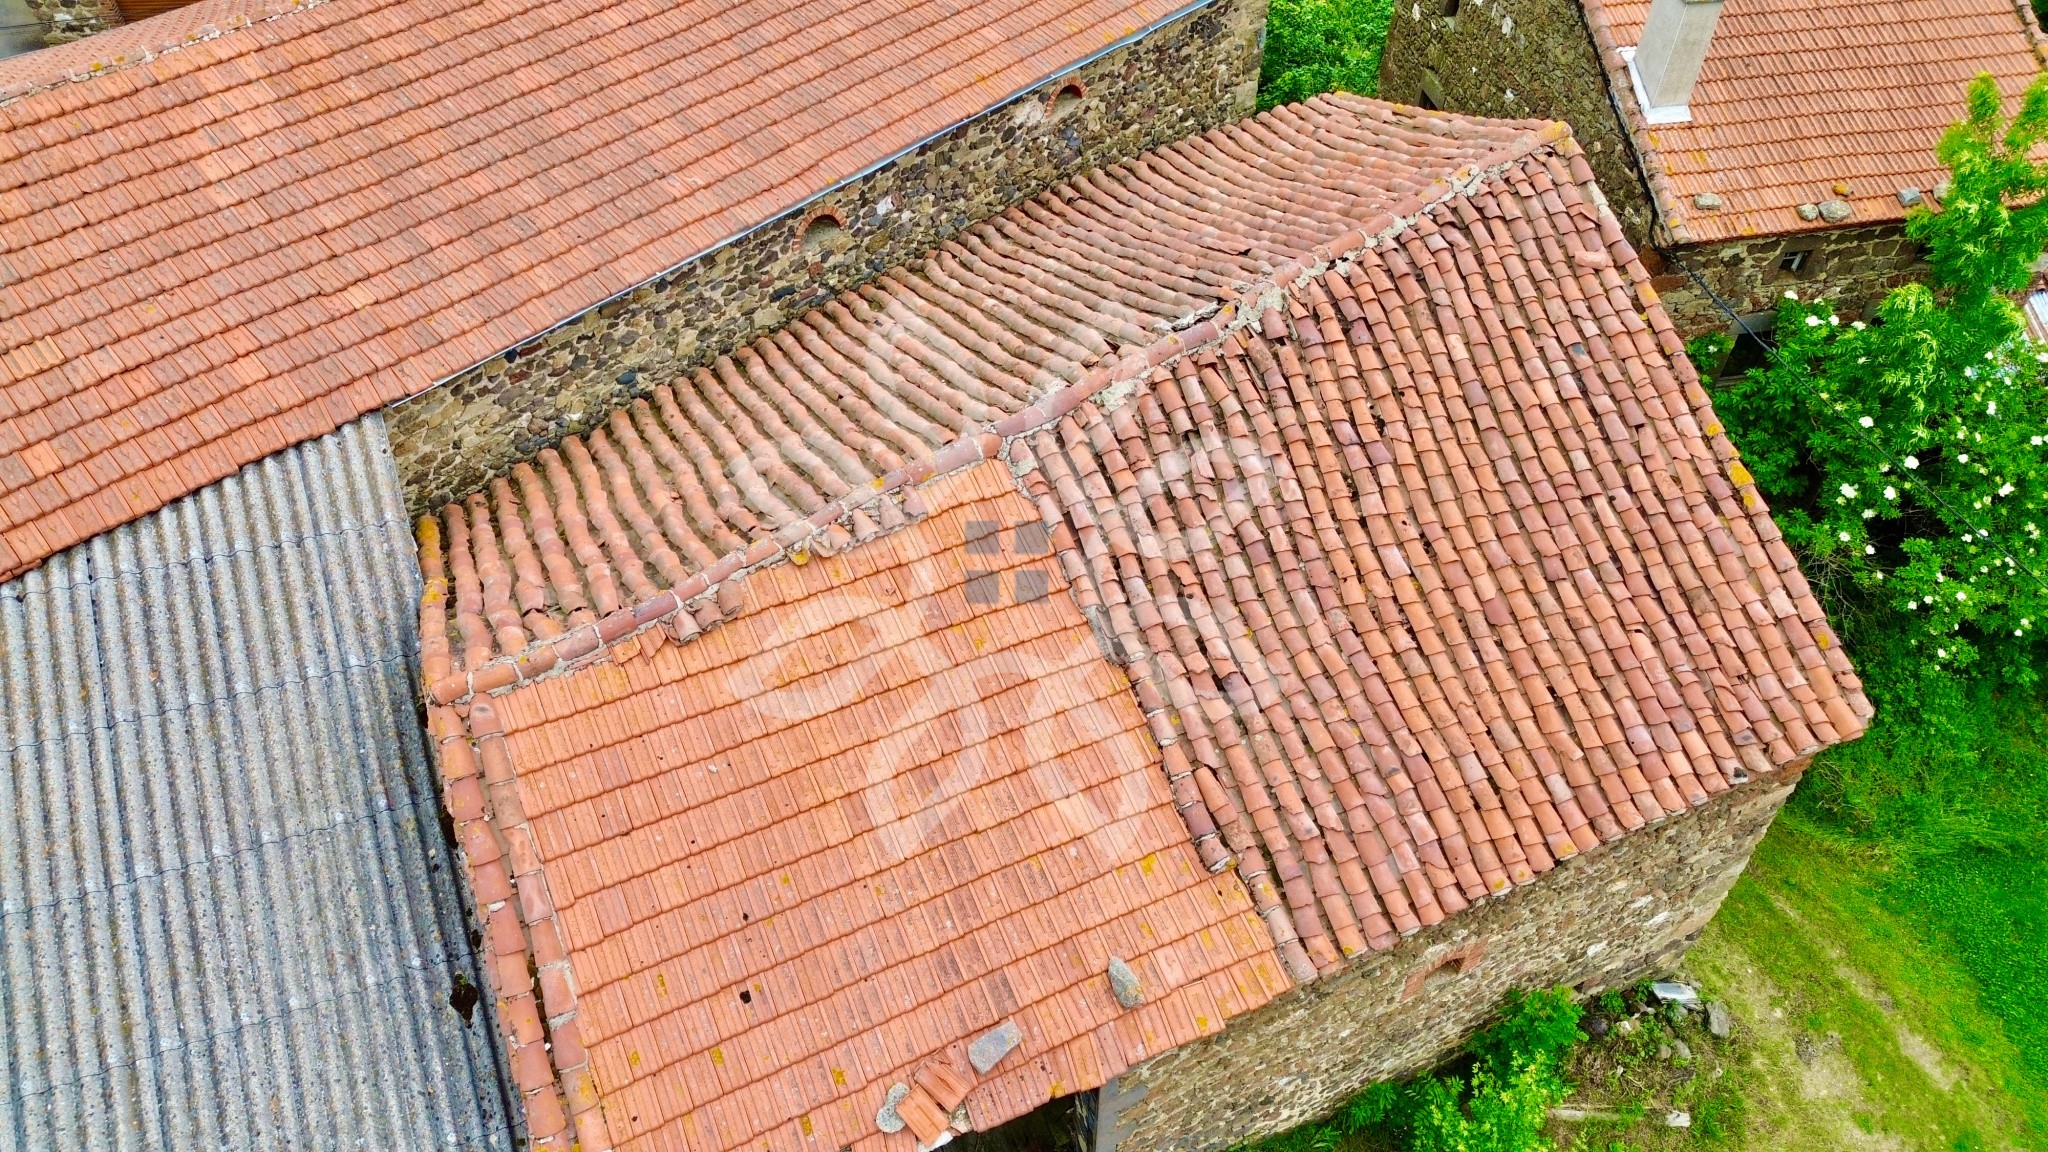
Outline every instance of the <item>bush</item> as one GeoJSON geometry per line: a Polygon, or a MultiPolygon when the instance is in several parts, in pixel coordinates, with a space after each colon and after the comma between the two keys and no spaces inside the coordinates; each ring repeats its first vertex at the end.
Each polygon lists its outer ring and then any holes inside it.
{"type": "Polygon", "coordinates": [[[1406,1085],[1376,1084],[1357,1095],[1329,1119],[1257,1143],[1244,1152],[1329,1152],[1355,1137],[1366,1136],[1416,1152],[1549,1152],[1554,1147],[1542,1130],[1549,1109],[1566,1099],[1572,1089],[1560,1073],[1573,1048],[1586,1037],[1576,1026],[1583,1012],[1566,987],[1528,993],[1510,993],[1502,1021],[1470,1038],[1467,1047],[1475,1062],[1468,1076],[1425,1076],[1406,1085]]]}
{"type": "Polygon", "coordinates": [[[1953,174],[1939,211],[1914,208],[1907,232],[1926,247],[1933,283],[1898,288],[1880,305],[1876,324],[1842,323],[1830,305],[1787,297],[1780,308],[1771,363],[1718,392],[1715,402],[1758,485],[1777,508],[1777,520],[1832,604],[1851,615],[1888,617],[1864,622],[1865,638],[1903,644],[1917,663],[1954,670],[1985,656],[2010,680],[2031,684],[2048,589],[2040,577],[2048,515],[2048,394],[2042,384],[2048,349],[2030,342],[2011,293],[2025,286],[2048,238],[2048,168],[2028,156],[2048,132],[2048,76],[2034,82],[2008,124],[1991,78],[1982,75],[1968,89],[1968,117],[1944,135],[1936,154],[1953,174]]]}
{"type": "Polygon", "coordinates": [[[1334,90],[1374,96],[1392,0],[1271,0],[1260,83],[1259,106],[1262,110],[1334,90]]]}

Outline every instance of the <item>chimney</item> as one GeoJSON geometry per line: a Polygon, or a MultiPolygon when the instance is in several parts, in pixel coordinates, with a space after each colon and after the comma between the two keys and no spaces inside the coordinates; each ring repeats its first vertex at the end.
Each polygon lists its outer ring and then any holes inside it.
{"type": "Polygon", "coordinates": [[[1640,43],[1629,61],[1646,114],[1652,121],[1689,118],[1681,113],[1689,102],[1699,71],[1707,55],[1722,5],[1721,0],[1652,0],[1640,43]],[[1651,112],[1667,112],[1681,115],[1660,117],[1651,112]]]}

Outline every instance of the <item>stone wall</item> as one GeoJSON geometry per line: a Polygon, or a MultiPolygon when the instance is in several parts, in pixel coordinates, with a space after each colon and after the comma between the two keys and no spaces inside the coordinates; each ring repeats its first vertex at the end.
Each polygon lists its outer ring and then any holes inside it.
{"type": "MultiPolygon", "coordinates": [[[[1927,270],[1918,245],[1906,237],[1902,224],[1885,224],[1690,246],[1672,253],[1742,317],[1768,316],[1788,289],[1804,299],[1830,299],[1844,320],[1865,319],[1890,289],[1925,277],[1927,270]],[[1797,271],[1782,268],[1789,254],[1805,253],[1797,271]]],[[[1681,335],[1689,339],[1707,332],[1733,332],[1736,327],[1725,311],[1680,267],[1651,253],[1645,259],[1654,266],[1661,264],[1652,282],[1681,335]]]]}
{"type": "Polygon", "coordinates": [[[30,15],[44,26],[43,42],[52,46],[80,39],[122,23],[122,15],[114,0],[24,0],[30,15]]]}
{"type": "Polygon", "coordinates": [[[392,441],[414,512],[467,492],[655,386],[779,327],[808,308],[930,250],[947,237],[1059,182],[1244,116],[1254,108],[1267,0],[1215,0],[959,126],[861,178],[798,207],[662,278],[389,410],[392,441]],[[822,217],[830,223],[814,233],[809,227],[822,217]]]}
{"type": "Polygon", "coordinates": [[[1431,105],[1450,111],[1506,118],[1543,118],[1566,121],[1587,153],[1599,186],[1633,244],[1646,251],[1652,219],[1644,185],[1634,167],[1631,145],[1609,99],[1607,83],[1579,0],[1396,0],[1382,61],[1379,95],[1388,100],[1431,105]]]}
{"type": "Polygon", "coordinates": [[[1508,990],[1567,984],[1589,993],[1670,969],[1714,914],[1792,787],[1794,771],[1740,787],[1695,810],[1563,864],[1534,883],[1418,933],[1384,955],[1360,958],[1346,971],[1288,994],[1232,1024],[1217,1036],[1169,1052],[1122,1074],[1099,1097],[1097,1152],[1208,1152],[1322,1117],[1367,1084],[1431,1067],[1455,1053],[1470,1032],[1490,1021],[1508,990]]]}

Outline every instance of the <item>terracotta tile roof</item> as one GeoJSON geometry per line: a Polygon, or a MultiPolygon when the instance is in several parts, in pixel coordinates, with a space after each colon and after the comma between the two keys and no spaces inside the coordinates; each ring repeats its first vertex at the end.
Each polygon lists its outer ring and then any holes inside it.
{"type": "Polygon", "coordinates": [[[1069,597],[1036,514],[1005,468],[991,461],[919,487],[920,522],[834,557],[766,568],[724,583],[710,613],[679,617],[597,664],[468,702],[472,749],[452,709],[435,709],[451,801],[484,904],[519,1075],[536,1138],[566,1130],[552,1082],[559,1071],[583,1149],[839,1148],[901,1152],[933,1144],[958,1107],[982,1130],[1208,1032],[1290,986],[1238,881],[1205,871],[1176,815],[1140,710],[1069,597]],[[1106,977],[1111,956],[1128,961],[1144,986],[1142,1006],[1121,1008],[1106,977]],[[900,1083],[902,1131],[884,1132],[876,1117],[900,1083]],[[554,1061],[540,1045],[537,1012],[549,1019],[554,1061]]]}
{"type": "MultiPolygon", "coordinates": [[[[1098,273],[1047,260],[1030,234],[991,224],[991,266],[1036,269],[997,296],[926,268],[892,278],[833,329],[870,358],[778,363],[775,337],[695,381],[696,416],[674,392],[419,528],[430,575],[438,577],[444,526],[453,591],[430,593],[421,618],[424,673],[438,706],[478,707],[668,648],[741,604],[735,578],[854,562],[911,536],[930,476],[992,476],[1000,458],[1028,496],[1094,641],[1125,673],[1192,852],[1210,870],[1236,869],[1285,974],[1301,982],[1547,871],[1560,860],[1652,825],[1748,778],[1860,733],[1871,711],[1860,684],[1716,418],[1634,253],[1593,192],[1591,172],[1564,126],[1480,126],[1446,117],[1432,122],[1476,141],[1470,162],[1391,204],[1377,196],[1304,252],[1268,258],[1264,277],[1171,300],[1213,302],[1153,341],[1094,353],[1075,384],[1044,368],[1019,395],[990,388],[987,359],[925,343],[955,330],[1024,363],[1091,329],[1020,319],[1069,307],[1098,318],[1207,267],[1215,247],[1181,237],[1098,273]],[[953,407],[903,443],[901,456],[958,437],[894,469],[864,440],[906,434],[892,416],[942,397],[953,407]],[[929,292],[933,305],[911,338],[892,326],[891,307],[929,292]]],[[[1074,251],[1135,251],[1114,220],[1156,239],[1135,199],[1074,251]]],[[[820,608],[791,591],[746,635],[814,627],[820,608]]],[[[1270,178],[1291,197],[1343,164],[1334,147],[1321,165],[1270,178]]],[[[821,731],[866,732],[866,700],[855,695],[821,731]]],[[[1373,114],[1370,102],[1323,101],[1285,115],[1373,114]]],[[[558,740],[538,753],[537,769],[576,754],[558,740]]],[[[1029,526],[1009,511],[980,520],[1029,526]]],[[[1212,209],[1236,195],[1220,180],[1212,209]]]]}
{"type": "Polygon", "coordinates": [[[0,103],[11,102],[41,89],[69,83],[146,62],[160,55],[239,29],[248,24],[298,12],[324,0],[200,0],[173,10],[127,21],[77,41],[0,59],[0,103]]]}
{"type": "MultiPolygon", "coordinates": [[[[284,447],[427,387],[663,271],[998,102],[1180,7],[1180,0],[1044,0],[923,4],[815,0],[807,5],[641,0],[331,0],[0,105],[0,471],[0,579],[284,447]]],[[[260,10],[172,12],[165,28],[260,10]]],[[[43,53],[5,73],[33,86],[43,53]]],[[[161,27],[144,20],[122,44],[161,27]]]]}
{"type": "Polygon", "coordinates": [[[922,263],[892,272],[624,411],[442,512],[455,561],[489,573],[472,614],[457,615],[459,652],[471,667],[672,588],[728,553],[773,535],[809,532],[805,519],[828,501],[864,491],[871,481],[1085,376],[1088,371],[1215,311],[1286,260],[1499,151],[1534,139],[1533,124],[1468,120],[1339,95],[1281,109],[1167,148],[1035,199],[964,233],[922,263]]]}
{"type": "Polygon", "coordinates": [[[1897,194],[1907,187],[1927,192],[1943,177],[1932,153],[1941,132],[1962,116],[1963,87],[1979,72],[1990,72],[2010,102],[2041,69],[2040,34],[2028,5],[1999,0],[1889,0],[1851,5],[1803,0],[1746,0],[1725,5],[1692,98],[1690,123],[1649,125],[1642,119],[1619,48],[1639,44],[1649,0],[1584,0],[1586,12],[1666,222],[1680,243],[1815,230],[1841,225],[1800,219],[1797,206],[1841,199],[1853,208],[1846,224],[1897,222],[1907,213],[1897,194]],[[1712,212],[1695,207],[1694,196],[1706,193],[1720,197],[1725,206],[1712,212]]]}

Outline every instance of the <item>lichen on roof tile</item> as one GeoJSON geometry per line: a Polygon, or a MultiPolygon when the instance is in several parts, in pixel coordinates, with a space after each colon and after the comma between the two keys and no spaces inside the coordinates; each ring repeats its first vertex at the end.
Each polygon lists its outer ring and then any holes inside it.
{"type": "Polygon", "coordinates": [[[577,1025],[615,1135],[690,1114],[717,1147],[788,1142],[799,1118],[863,1149],[906,1152],[917,1136],[873,1127],[893,1083],[919,1136],[938,1123],[926,1061],[973,1067],[975,1038],[1011,1018],[1032,1060],[1000,1063],[966,1097],[977,1128],[1107,1078],[1172,1042],[1547,873],[1565,859],[1652,826],[1861,731],[1872,709],[1567,131],[1427,115],[1345,97],[1280,111],[1207,138],[1276,173],[1256,197],[1221,169],[1209,185],[1148,177],[1189,154],[1171,149],[1038,200],[962,238],[982,268],[1038,270],[1002,293],[934,289],[933,262],[883,278],[834,336],[858,348],[890,309],[925,300],[961,332],[987,324],[1034,374],[1007,386],[992,353],[924,343],[913,370],[792,369],[817,394],[924,412],[931,433],[775,396],[785,370],[737,371],[815,314],[422,523],[422,653],[440,703],[467,706],[479,750],[510,764],[580,987],[577,1025]],[[1327,197],[1348,157],[1399,195],[1354,183],[1317,226],[1262,249],[1260,207],[1327,197]],[[722,412],[811,420],[822,435],[739,434],[719,420],[659,417],[711,397],[722,412]],[[1200,318],[1047,367],[1109,328],[1206,299],[1200,318]],[[1127,960],[1145,997],[1126,1009],[1108,978],[1110,956],[1127,960]],[[1092,328],[999,321],[1000,311],[1069,310],[1092,328]],[[904,450],[885,474],[861,439],[900,433],[904,450]],[[667,979],[691,980],[687,1005],[651,1014],[667,979]],[[1118,257],[1081,268],[1071,236],[1118,257]],[[1318,140],[1316,163],[1286,167],[1302,135],[1318,140]],[[715,1100],[676,1095],[679,1081],[719,1086],[715,1100]],[[731,441],[699,459],[682,435],[731,441]],[[693,471],[671,472],[661,435],[693,471]],[[1149,961],[1164,939],[1179,966],[1149,961]]]}
{"type": "Polygon", "coordinates": [[[204,0],[192,8],[0,64],[0,308],[10,319],[0,342],[0,579],[287,446],[425,389],[809,199],[1182,7],[1181,0],[1032,0],[1017,4],[816,3],[795,23],[777,5],[700,0],[501,0],[487,7],[444,0],[204,0]]]}

